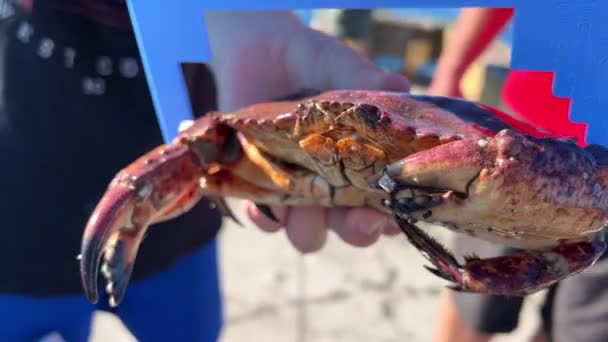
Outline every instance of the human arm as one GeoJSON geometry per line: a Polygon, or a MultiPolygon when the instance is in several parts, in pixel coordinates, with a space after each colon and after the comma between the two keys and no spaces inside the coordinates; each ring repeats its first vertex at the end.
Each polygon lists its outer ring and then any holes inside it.
{"type": "Polygon", "coordinates": [[[363,56],[343,44],[336,38],[310,28],[300,21],[294,13],[287,11],[244,12],[212,12],[205,15],[212,54],[210,65],[216,77],[219,95],[219,106],[221,110],[232,110],[255,102],[272,100],[296,93],[303,89],[315,89],[319,91],[340,88],[363,89],[409,90],[409,83],[403,76],[384,72],[363,56]]]}
{"type": "Polygon", "coordinates": [[[435,74],[428,90],[428,94],[443,96],[462,96],[459,88],[461,79],[468,68],[483,52],[505,26],[513,15],[513,9],[507,8],[467,8],[462,10],[453,30],[450,40],[440,56],[435,74]]]}
{"type": "MultiPolygon", "coordinates": [[[[340,88],[409,91],[409,84],[403,76],[384,72],[360,54],[341,43],[338,39],[309,28],[290,12],[214,12],[205,15],[213,57],[210,64],[215,75],[218,89],[220,110],[233,110],[249,104],[281,98],[305,89],[315,89],[319,91],[340,88]]],[[[329,226],[346,242],[356,246],[366,246],[377,240],[381,233],[397,233],[398,229],[389,217],[369,208],[348,209],[344,208],[299,207],[290,209],[273,205],[272,210],[281,223],[274,223],[249,203],[247,211],[250,218],[264,231],[275,232],[284,227],[288,237],[295,247],[302,252],[313,252],[323,247],[329,226]]]]}

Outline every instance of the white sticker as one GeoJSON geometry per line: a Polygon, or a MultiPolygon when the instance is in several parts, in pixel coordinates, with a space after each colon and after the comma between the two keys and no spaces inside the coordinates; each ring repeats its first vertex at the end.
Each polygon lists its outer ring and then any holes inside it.
{"type": "Polygon", "coordinates": [[[12,4],[10,0],[1,0],[0,3],[0,19],[5,19],[10,17],[14,15],[15,13],[15,9],[12,4]]]}
{"type": "Polygon", "coordinates": [[[126,78],[133,78],[138,74],[139,70],[139,66],[137,62],[134,58],[129,57],[127,58],[123,58],[120,63],[120,66],[119,66],[121,74],[126,78]]]}
{"type": "Polygon", "coordinates": [[[103,56],[97,59],[96,65],[97,71],[100,75],[104,76],[108,76],[112,74],[112,61],[109,57],[103,56]]]}
{"type": "Polygon", "coordinates": [[[47,38],[43,38],[40,42],[40,44],[38,50],[38,55],[43,58],[48,59],[52,55],[55,45],[53,41],[51,39],[47,38]]]}
{"type": "Polygon", "coordinates": [[[103,95],[105,92],[105,80],[101,78],[85,77],[82,82],[83,91],[85,95],[103,95]]]}
{"type": "Polygon", "coordinates": [[[34,33],[33,27],[28,23],[26,22],[22,22],[19,27],[16,33],[17,37],[20,41],[24,43],[28,43],[34,33]]]}
{"type": "Polygon", "coordinates": [[[75,49],[67,47],[64,50],[64,64],[66,68],[71,68],[74,66],[75,56],[76,58],[76,53],[75,49]]]}

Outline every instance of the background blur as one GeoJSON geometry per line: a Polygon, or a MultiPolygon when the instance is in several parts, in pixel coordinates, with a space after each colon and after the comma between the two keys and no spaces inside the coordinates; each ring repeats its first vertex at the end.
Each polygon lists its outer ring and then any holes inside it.
{"type": "MultiPolygon", "coordinates": [[[[361,249],[346,245],[332,234],[322,252],[307,256],[300,256],[282,234],[267,235],[250,225],[243,229],[227,221],[220,236],[221,266],[226,320],[223,341],[336,341],[432,341],[440,293],[446,284],[421,267],[427,262],[402,236],[390,238],[384,237],[372,247],[361,249]]],[[[311,11],[296,11],[302,20],[318,29],[339,37],[352,47],[365,53],[377,64],[384,68],[403,73],[413,82],[412,92],[423,93],[433,74],[436,60],[445,41],[449,39],[452,24],[459,13],[459,9],[418,9],[338,10],[327,9],[311,11]]],[[[511,44],[510,26],[467,72],[461,86],[466,98],[507,110],[501,102],[500,91],[508,70],[511,44]]],[[[545,293],[540,293],[529,298],[523,310],[519,328],[514,335],[497,337],[495,342],[526,341],[539,323],[535,309],[545,293]]],[[[111,314],[101,313],[97,315],[92,341],[135,341],[111,314]]],[[[450,232],[440,227],[427,226],[429,232],[450,247],[452,236],[450,232]]],[[[248,223],[238,200],[230,204],[243,222],[248,223]]]]}

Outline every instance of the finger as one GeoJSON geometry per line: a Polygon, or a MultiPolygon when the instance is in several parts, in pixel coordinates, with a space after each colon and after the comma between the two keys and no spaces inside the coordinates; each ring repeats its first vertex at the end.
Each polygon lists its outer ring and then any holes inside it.
{"type": "Polygon", "coordinates": [[[286,228],[287,235],[291,243],[302,253],[309,253],[317,251],[323,247],[327,238],[327,208],[316,207],[294,207],[289,210],[286,228]]]}
{"type": "Polygon", "coordinates": [[[344,241],[354,246],[361,247],[366,247],[376,242],[380,236],[391,224],[391,218],[385,214],[370,208],[356,208],[352,209],[342,208],[332,208],[329,214],[329,225],[344,241]]]}
{"type": "Polygon", "coordinates": [[[316,31],[312,31],[303,36],[307,36],[308,44],[295,45],[295,42],[290,45],[288,56],[288,64],[296,73],[294,80],[299,82],[298,87],[327,90],[328,89],[368,89],[394,91],[409,91],[410,84],[406,77],[399,74],[389,73],[376,66],[362,54],[347,46],[337,38],[316,31]]]}
{"type": "Polygon", "coordinates": [[[392,236],[399,235],[403,233],[401,229],[397,223],[393,218],[389,218],[388,221],[387,225],[384,227],[383,231],[383,235],[392,236]]]}
{"type": "Polygon", "coordinates": [[[377,90],[400,91],[409,91],[410,87],[409,81],[402,75],[386,72],[375,65],[361,53],[354,50],[332,37],[328,37],[323,43],[318,54],[319,64],[321,70],[319,82],[324,85],[329,89],[362,89],[377,90]]]}
{"type": "Polygon", "coordinates": [[[262,230],[270,233],[279,231],[283,227],[285,226],[287,222],[288,208],[286,207],[271,206],[270,208],[275,216],[278,220],[278,222],[274,221],[268,217],[257,208],[254,203],[248,201],[246,205],[246,212],[249,217],[252,221],[255,224],[262,230]]]}

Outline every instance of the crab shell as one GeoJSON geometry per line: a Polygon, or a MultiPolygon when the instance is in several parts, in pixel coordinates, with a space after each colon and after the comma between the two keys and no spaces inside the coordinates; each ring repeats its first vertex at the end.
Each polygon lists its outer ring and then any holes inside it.
{"type": "MultiPolygon", "coordinates": [[[[403,188],[430,187],[468,195],[466,200],[435,209],[428,222],[440,223],[485,239],[521,248],[539,248],[557,244],[558,240],[580,239],[600,231],[605,224],[608,195],[605,191],[605,178],[597,178],[598,161],[592,153],[579,148],[568,140],[532,139],[516,132],[485,109],[461,100],[396,93],[357,91],[333,91],[296,106],[289,102],[253,105],[235,113],[220,114],[217,119],[240,132],[241,141],[266,161],[273,160],[276,167],[270,172],[282,184],[298,183],[305,176],[314,177],[304,193],[299,196],[289,192],[290,185],[285,186],[286,193],[280,197],[273,189],[272,198],[243,196],[261,203],[294,205],[305,204],[318,204],[330,206],[354,206],[367,205],[385,208],[381,199],[391,192],[379,191],[375,182],[385,169],[409,183],[403,188]],[[442,149],[427,150],[450,143],[442,149]],[[277,170],[284,170],[294,168],[279,175],[277,170]],[[425,151],[424,155],[415,153],[425,151]]],[[[221,178],[217,183],[206,182],[212,194],[224,195],[221,178]]],[[[241,165],[235,165],[231,171],[247,181],[253,175],[238,170],[241,165]]]]}
{"type": "Polygon", "coordinates": [[[233,197],[252,200],[262,207],[267,204],[341,206],[370,206],[394,215],[410,242],[423,251],[436,267],[432,272],[457,284],[458,290],[508,294],[528,294],[591,266],[604,251],[603,229],[608,217],[608,152],[599,146],[580,147],[570,140],[554,137],[518,122],[480,105],[457,99],[375,91],[338,90],[301,100],[255,104],[231,113],[210,113],[181,132],[173,143],[158,148],[135,161],[116,176],[88,222],[83,239],[81,268],[86,292],[92,301],[96,300],[96,268],[105,249],[103,272],[110,284],[107,289],[115,305],[123,296],[139,244],[148,225],[174,217],[190,209],[203,195],[214,198],[233,197]],[[470,257],[465,265],[458,264],[449,252],[421,231],[415,224],[418,220],[441,224],[455,231],[528,250],[518,256],[481,260],[470,257]]]}

